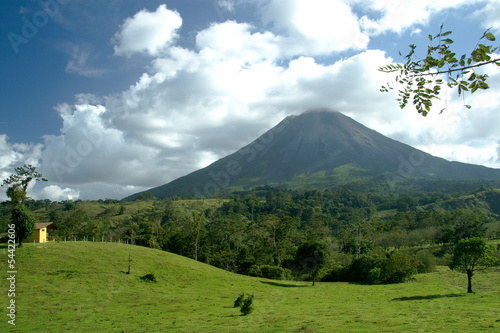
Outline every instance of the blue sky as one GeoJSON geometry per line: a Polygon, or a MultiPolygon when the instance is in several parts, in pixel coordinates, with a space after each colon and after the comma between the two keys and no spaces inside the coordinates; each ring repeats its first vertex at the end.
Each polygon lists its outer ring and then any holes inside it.
{"type": "Polygon", "coordinates": [[[487,27],[497,34],[500,27],[500,1],[286,0],[175,0],[169,1],[97,0],[7,0],[0,3],[1,63],[0,178],[7,177],[16,165],[34,163],[50,181],[30,188],[31,197],[55,200],[74,199],[121,198],[132,193],[163,184],[207,165],[247,144],[288,115],[298,114],[314,107],[333,108],[390,137],[444,158],[499,168],[500,119],[497,115],[500,101],[498,69],[488,69],[492,90],[466,97],[466,102],[473,105],[471,112],[463,109],[463,101],[450,90],[446,99],[448,110],[439,116],[437,110],[425,119],[410,108],[400,110],[393,94],[381,94],[378,88],[391,78],[377,71],[378,66],[402,60],[398,52],[406,52],[410,43],[416,44],[425,53],[428,34],[436,34],[441,24],[451,31],[459,53],[469,53],[487,27]]]}

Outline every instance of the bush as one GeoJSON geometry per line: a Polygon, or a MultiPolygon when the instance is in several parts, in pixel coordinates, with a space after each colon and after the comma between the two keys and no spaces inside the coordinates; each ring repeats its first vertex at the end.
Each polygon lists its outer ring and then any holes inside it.
{"type": "Polygon", "coordinates": [[[375,267],[376,268],[372,268],[368,273],[367,280],[368,283],[373,284],[378,284],[381,282],[382,272],[381,268],[375,267]]]}
{"type": "Polygon", "coordinates": [[[343,281],[352,282],[368,282],[368,275],[371,270],[378,267],[379,268],[384,267],[387,260],[387,255],[385,252],[377,251],[373,251],[368,254],[362,255],[361,254],[360,258],[354,259],[352,263],[345,269],[341,277],[343,281]]]}
{"type": "Polygon", "coordinates": [[[240,311],[244,316],[253,312],[253,306],[252,306],[254,295],[244,294],[246,293],[241,293],[235,301],[234,303],[234,307],[240,307],[240,311]]]}
{"type": "Polygon", "coordinates": [[[243,301],[245,297],[245,294],[243,293],[241,293],[235,301],[234,304],[235,309],[237,307],[241,307],[243,305],[243,301]]]}
{"type": "Polygon", "coordinates": [[[416,254],[417,260],[418,258],[418,263],[417,267],[418,273],[427,273],[431,272],[435,270],[436,263],[436,259],[433,254],[428,251],[420,251],[416,254]]]}
{"type": "Polygon", "coordinates": [[[282,278],[284,274],[284,269],[280,267],[273,266],[267,265],[255,265],[251,267],[249,271],[249,275],[252,276],[270,279],[278,280],[282,279],[282,278]]]}
{"type": "Polygon", "coordinates": [[[346,269],[346,267],[339,265],[332,269],[323,277],[321,281],[326,282],[338,282],[345,281],[344,277],[344,273],[346,269]]]}
{"type": "Polygon", "coordinates": [[[152,282],[156,283],[157,281],[155,275],[153,273],[149,273],[141,277],[140,278],[140,279],[146,282],[152,282]]]}
{"type": "Polygon", "coordinates": [[[402,282],[418,272],[422,271],[431,270],[434,266],[434,257],[429,253],[423,253],[417,256],[397,251],[389,255],[384,251],[373,251],[351,261],[351,263],[344,266],[339,265],[332,270],[324,277],[322,281],[333,282],[357,282],[374,284],[387,283],[397,283],[402,282]]]}
{"type": "Polygon", "coordinates": [[[252,305],[254,296],[253,295],[249,295],[248,297],[244,299],[240,311],[243,315],[247,315],[253,312],[253,307],[252,305]]]}
{"type": "Polygon", "coordinates": [[[387,261],[384,271],[384,275],[383,279],[385,283],[398,283],[406,281],[408,278],[417,273],[418,261],[416,257],[403,252],[396,251],[392,253],[387,261]]]}

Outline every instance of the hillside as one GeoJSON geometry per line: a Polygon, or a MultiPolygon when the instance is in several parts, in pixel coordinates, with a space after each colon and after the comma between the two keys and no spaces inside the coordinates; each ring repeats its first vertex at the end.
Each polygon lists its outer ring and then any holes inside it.
{"type": "MultiPolygon", "coordinates": [[[[372,332],[376,331],[393,332],[465,332],[476,331],[497,332],[500,328],[500,275],[498,271],[480,272],[474,276],[476,294],[465,295],[465,276],[442,267],[435,273],[418,275],[412,283],[376,286],[340,283],[320,283],[314,288],[308,283],[265,280],[237,275],[182,257],[161,251],[115,243],[63,242],[39,247],[27,246],[16,251],[17,267],[16,294],[17,314],[15,327],[7,325],[5,297],[0,312],[2,319],[0,330],[6,332],[162,332],[170,331],[189,332],[372,332]],[[232,303],[241,292],[255,293],[255,312],[243,317],[232,303]],[[155,273],[158,283],[144,282],[139,278],[148,273],[155,273]],[[128,275],[119,272],[127,268],[129,251],[132,257],[132,274],[128,275]]],[[[5,277],[7,259],[3,254],[0,267],[5,277]]],[[[1,278],[0,289],[8,290],[6,279],[1,278]]]]}
{"type": "MultiPolygon", "coordinates": [[[[218,194],[251,189],[256,186],[267,185],[300,190],[309,189],[333,189],[347,187],[354,190],[369,192],[394,192],[407,193],[418,192],[470,190],[484,184],[500,184],[500,170],[488,168],[481,166],[449,161],[436,157],[394,140],[366,127],[341,113],[328,110],[314,110],[295,116],[288,117],[279,124],[253,142],[234,153],[219,160],[205,168],[148,191],[158,198],[181,196],[212,197],[218,194]],[[455,187],[459,183],[459,190],[455,187]]],[[[132,199],[142,194],[138,193],[127,198],[132,199]]]]}

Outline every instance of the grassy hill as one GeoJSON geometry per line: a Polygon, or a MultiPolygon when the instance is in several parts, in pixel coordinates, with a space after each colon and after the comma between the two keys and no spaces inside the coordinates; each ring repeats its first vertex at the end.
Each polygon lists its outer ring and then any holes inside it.
{"type": "Polygon", "coordinates": [[[476,294],[466,295],[466,275],[452,272],[441,266],[437,272],[419,275],[412,282],[394,285],[364,285],[341,283],[319,283],[314,288],[308,283],[265,280],[233,274],[189,259],[158,250],[132,246],[132,275],[120,273],[128,267],[129,246],[124,244],[83,242],[63,242],[39,247],[28,244],[16,251],[16,296],[17,314],[15,327],[7,324],[7,255],[1,255],[1,283],[0,331],[6,332],[229,332],[443,332],[500,331],[500,270],[478,271],[473,281],[476,294]],[[243,317],[232,304],[241,292],[254,293],[254,312],[243,317]],[[158,283],[145,282],[139,278],[148,273],[154,273],[158,283]]]}

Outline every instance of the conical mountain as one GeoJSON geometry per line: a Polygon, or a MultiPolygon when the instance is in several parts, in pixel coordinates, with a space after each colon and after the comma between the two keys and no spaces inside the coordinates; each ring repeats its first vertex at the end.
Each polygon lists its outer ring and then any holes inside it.
{"type": "MultiPolygon", "coordinates": [[[[391,139],[366,127],[341,113],[329,110],[314,110],[295,116],[288,117],[249,145],[215,162],[207,167],[148,191],[159,198],[179,196],[212,196],[222,192],[231,192],[250,189],[260,185],[268,185],[294,189],[350,187],[357,190],[376,191],[394,191],[402,188],[425,191],[441,190],[444,182],[453,182],[455,188],[458,184],[476,186],[483,181],[500,181],[500,170],[476,165],[448,161],[431,155],[407,145],[391,139]]],[[[134,198],[137,194],[126,199],[134,198]]]]}

